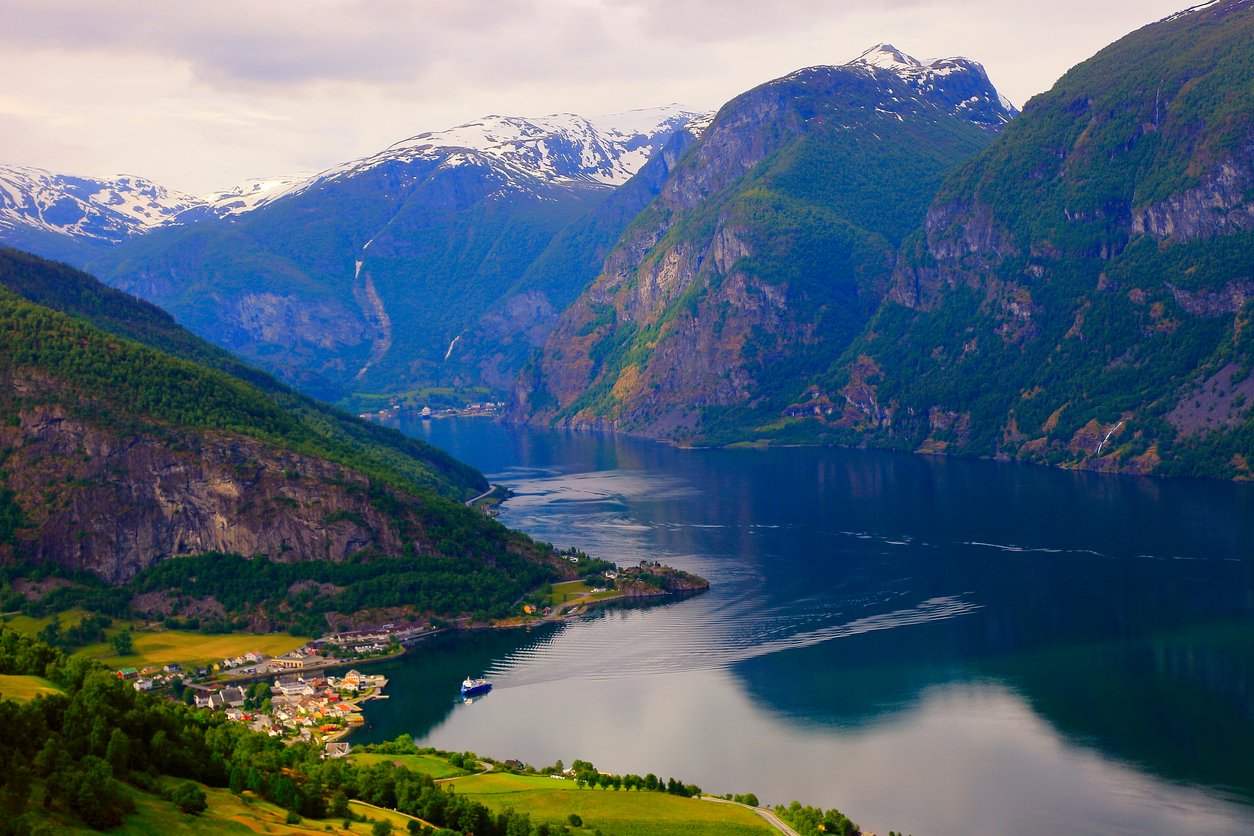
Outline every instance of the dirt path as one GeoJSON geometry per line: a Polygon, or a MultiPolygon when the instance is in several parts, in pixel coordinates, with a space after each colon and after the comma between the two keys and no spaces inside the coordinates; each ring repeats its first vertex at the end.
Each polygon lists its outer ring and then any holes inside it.
{"type": "Polygon", "coordinates": [[[474,503],[489,496],[496,491],[496,486],[490,486],[488,490],[481,494],[465,502],[466,506],[473,506],[474,503]]]}
{"type": "Polygon", "coordinates": [[[711,796],[700,796],[701,800],[719,803],[736,805],[751,810],[774,828],[787,836],[800,836],[797,832],[775,815],[771,810],[711,796]]]}
{"type": "Polygon", "coordinates": [[[438,784],[460,780],[466,778],[479,776],[493,771],[494,767],[491,763],[480,761],[478,766],[482,767],[482,771],[478,773],[470,773],[466,775],[450,777],[450,778],[435,779],[434,782],[438,784]]]}

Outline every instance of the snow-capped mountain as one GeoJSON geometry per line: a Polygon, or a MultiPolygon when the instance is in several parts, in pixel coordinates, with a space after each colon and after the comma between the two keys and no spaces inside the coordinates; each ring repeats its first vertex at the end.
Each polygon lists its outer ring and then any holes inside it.
{"type": "Polygon", "coordinates": [[[96,243],[112,244],[159,224],[167,222],[181,213],[204,203],[201,199],[169,189],[143,178],[125,175],[107,179],[100,179],[59,174],[32,167],[0,165],[0,236],[6,230],[34,230],[56,233],[96,243]]]}
{"type": "Polygon", "coordinates": [[[679,126],[707,114],[673,105],[590,118],[567,113],[534,118],[492,116],[443,131],[423,133],[397,143],[378,153],[319,172],[257,179],[199,197],[179,192],[142,178],[124,175],[106,179],[65,175],[30,167],[0,165],[0,241],[29,245],[31,234],[51,233],[92,244],[112,245],[158,226],[236,217],[322,184],[355,176],[385,164],[436,160],[444,167],[475,166],[491,169],[506,189],[523,190],[535,182],[615,187],[628,181],[679,126]]]}
{"type": "Polygon", "coordinates": [[[357,175],[384,164],[440,160],[445,167],[476,166],[493,168],[517,188],[533,177],[550,184],[574,184],[618,186],[630,179],[680,126],[709,114],[673,105],[590,118],[568,113],[529,118],[491,115],[444,131],[422,133],[396,143],[377,154],[337,166],[312,178],[306,186],[357,175]]]}

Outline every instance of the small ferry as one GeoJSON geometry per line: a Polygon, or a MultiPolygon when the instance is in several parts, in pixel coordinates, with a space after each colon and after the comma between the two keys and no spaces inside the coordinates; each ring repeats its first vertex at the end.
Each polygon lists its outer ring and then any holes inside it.
{"type": "Polygon", "coordinates": [[[490,681],[486,679],[473,679],[468,677],[461,685],[460,692],[462,696],[467,696],[485,693],[491,689],[492,685],[490,681]]]}

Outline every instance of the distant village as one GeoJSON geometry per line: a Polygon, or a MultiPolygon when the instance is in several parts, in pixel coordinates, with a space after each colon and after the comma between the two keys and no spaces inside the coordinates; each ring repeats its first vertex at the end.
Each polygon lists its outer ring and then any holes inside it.
{"type": "Polygon", "coordinates": [[[394,402],[381,410],[358,414],[362,419],[380,422],[394,420],[404,415],[414,415],[425,418],[468,417],[491,417],[499,415],[505,406],[504,402],[489,402],[469,403],[462,407],[455,407],[436,409],[427,406],[417,409],[394,402]]]}
{"type": "Polygon", "coordinates": [[[222,712],[232,721],[248,724],[250,728],[289,742],[305,741],[324,746],[328,756],[335,757],[348,753],[349,745],[339,739],[363,722],[361,703],[371,699],[388,699],[383,693],[388,678],[352,670],[341,676],[322,674],[325,669],[399,654],[404,646],[426,633],[425,628],[387,624],[376,630],[335,634],[312,641],[286,654],[272,657],[253,651],[190,670],[177,663],[142,668],[126,667],[116,671],[119,678],[130,681],[137,691],[169,690],[197,707],[222,712]]]}

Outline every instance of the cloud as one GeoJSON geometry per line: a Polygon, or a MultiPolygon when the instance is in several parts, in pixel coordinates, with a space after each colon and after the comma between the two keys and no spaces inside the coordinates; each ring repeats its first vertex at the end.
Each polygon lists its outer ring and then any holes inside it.
{"type": "Polygon", "coordinates": [[[293,86],[327,81],[393,83],[418,76],[435,62],[452,57],[471,40],[522,28],[539,13],[540,0],[481,0],[445,3],[392,0],[218,0],[208,3],[158,2],[147,3],[124,0],[10,0],[0,10],[0,42],[13,49],[146,56],[186,65],[197,80],[220,88],[293,86]]]}
{"type": "Polygon", "coordinates": [[[1050,86],[1063,71],[1126,32],[1175,10],[1188,0],[1055,0],[1048,4],[1007,4],[999,0],[616,0],[98,0],[0,0],[0,76],[8,79],[0,100],[0,115],[21,121],[23,132],[0,131],[0,161],[86,174],[132,171],[189,191],[207,191],[247,177],[326,167],[373,152],[406,136],[456,125],[490,113],[533,115],[569,111],[595,115],[671,102],[713,108],[751,87],[806,65],[842,63],[876,42],[887,41],[921,58],[964,54],[984,63],[996,85],[1017,103],[1050,86]]]}

